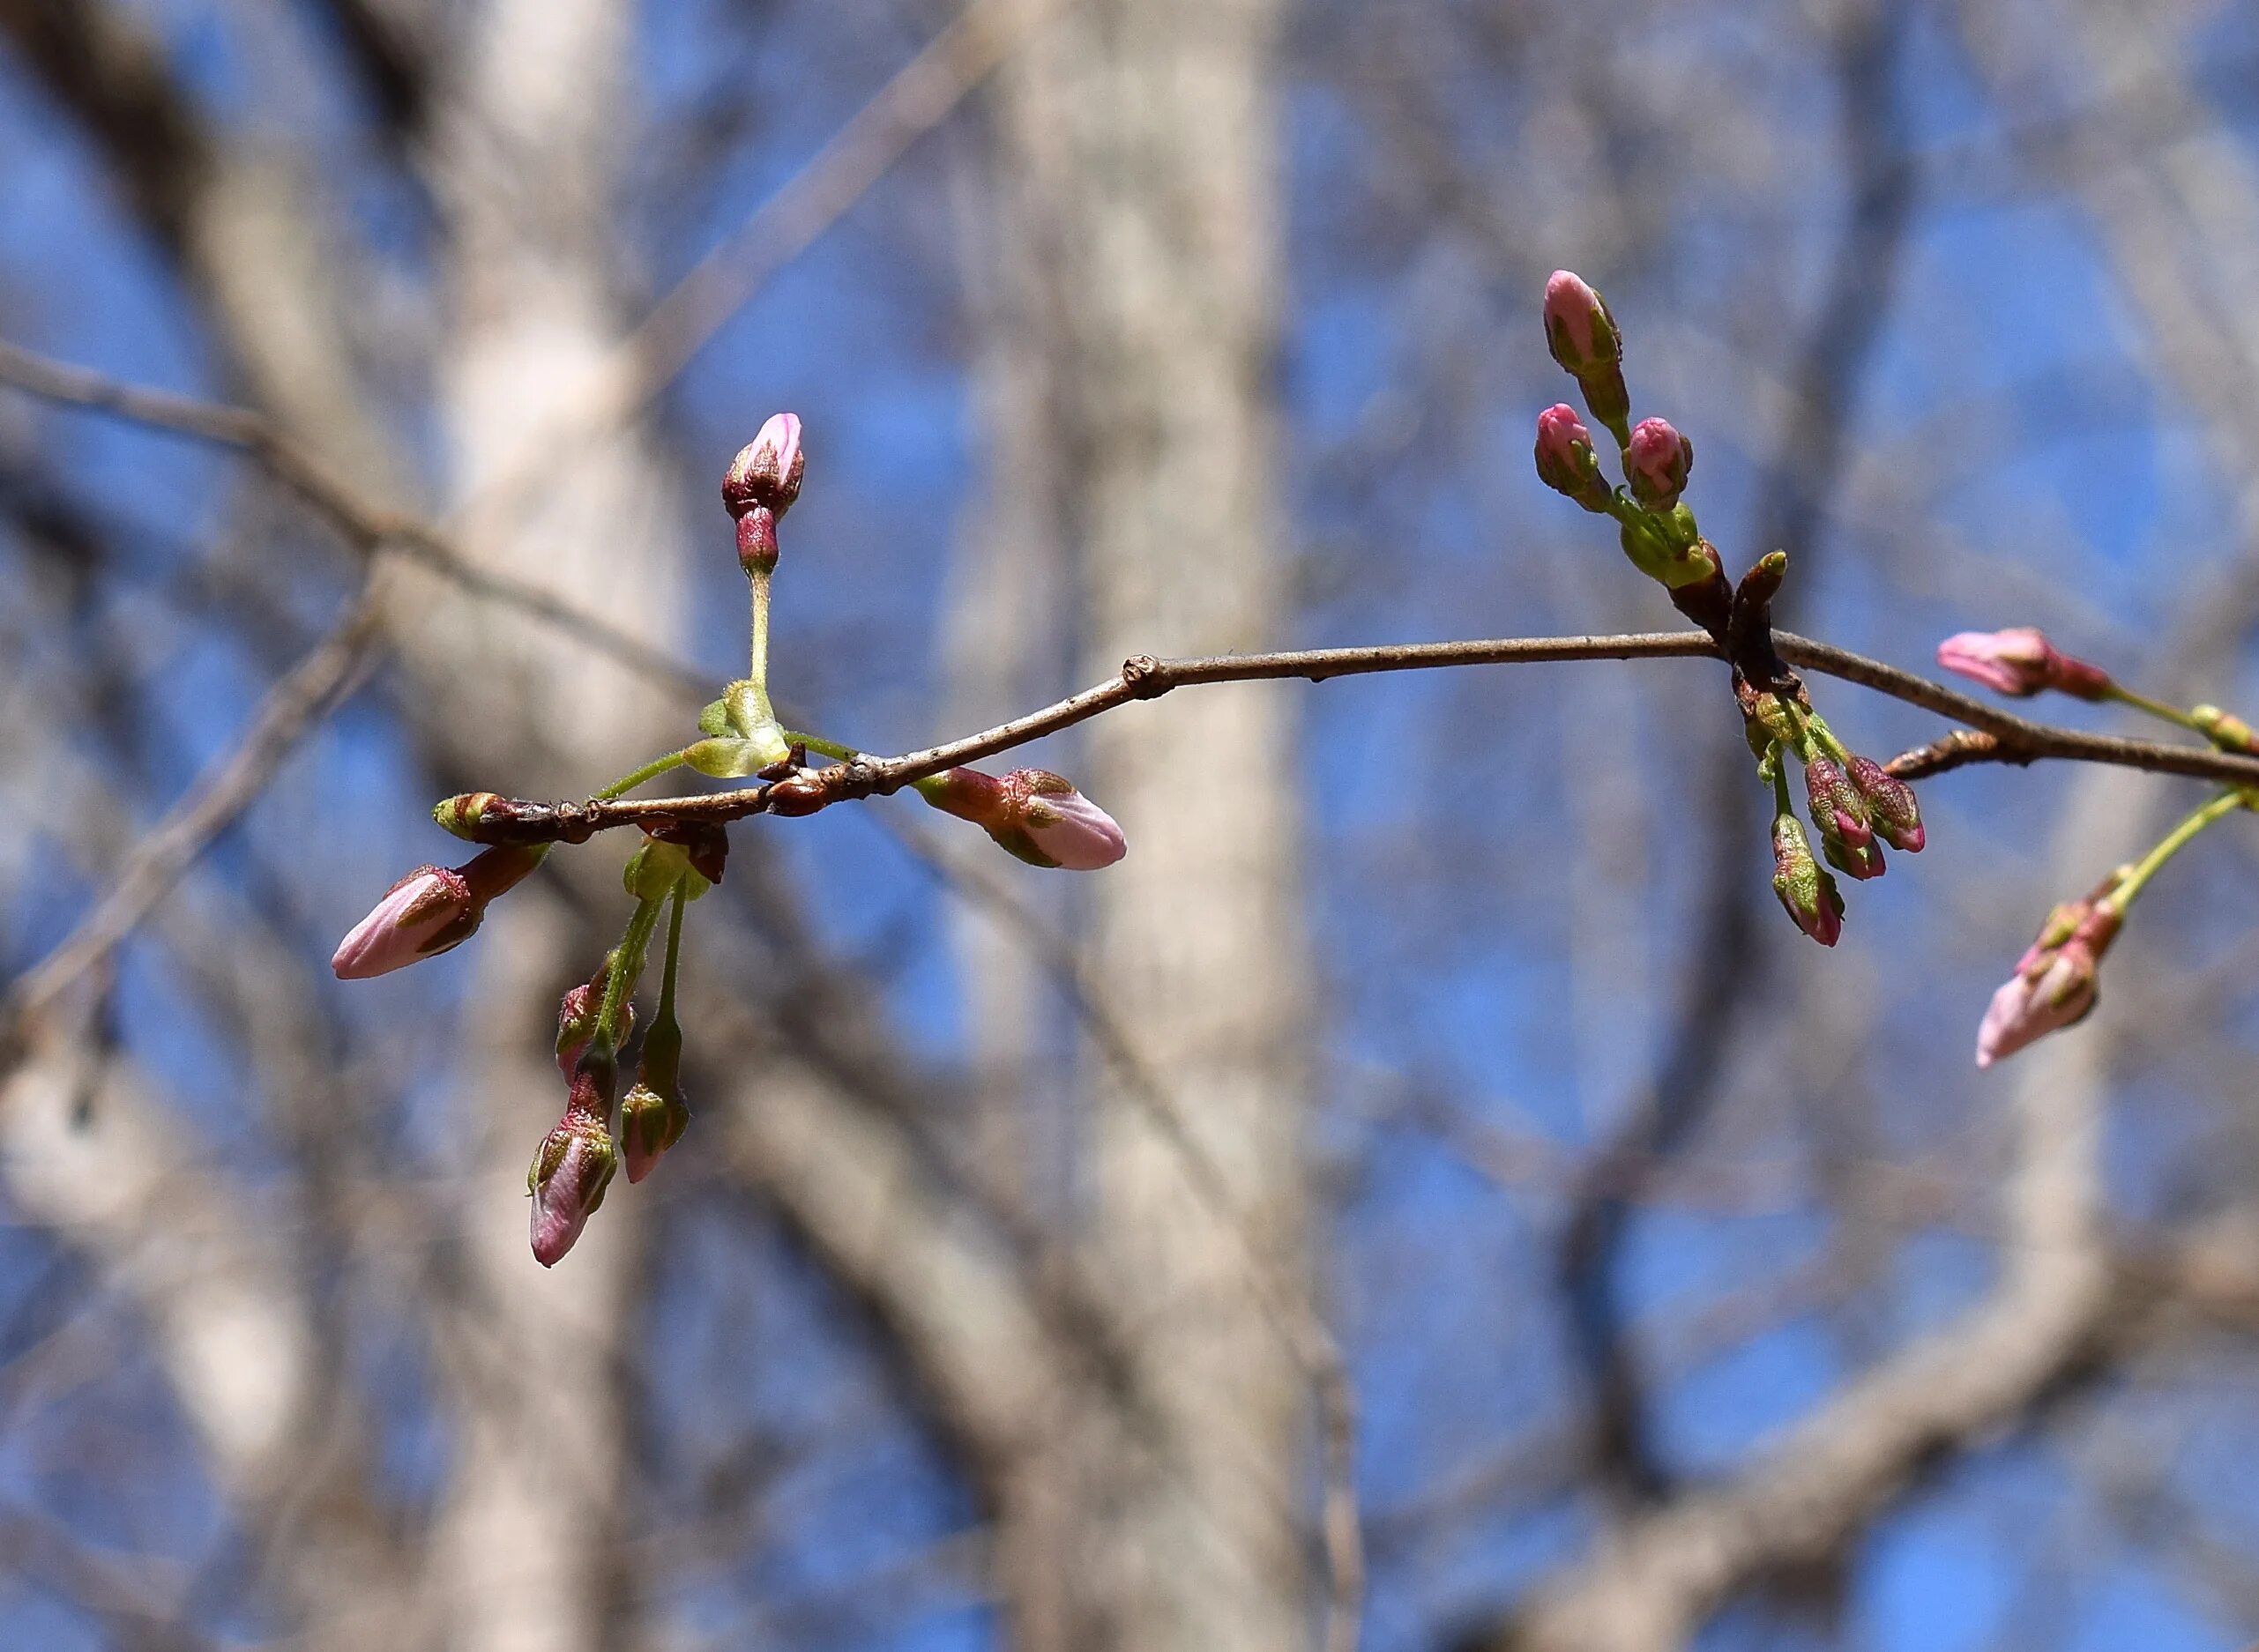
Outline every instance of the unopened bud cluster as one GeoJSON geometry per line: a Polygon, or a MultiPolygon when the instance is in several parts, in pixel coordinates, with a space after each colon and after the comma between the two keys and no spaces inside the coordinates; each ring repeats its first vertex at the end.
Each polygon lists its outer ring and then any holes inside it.
{"type": "Polygon", "coordinates": [[[1926,839],[1912,790],[1874,761],[1845,748],[1815,711],[1803,682],[1779,659],[1771,641],[1771,605],[1787,573],[1786,553],[1774,550],[1733,582],[1685,500],[1694,465],[1694,443],[1664,417],[1631,420],[1621,328],[1599,293],[1576,273],[1559,270],[1547,282],[1544,302],[1545,332],[1551,356],[1576,382],[1592,417],[1614,436],[1624,485],[1609,482],[1585,420],[1567,402],[1547,408],[1538,417],[1535,461],[1541,481],[1588,510],[1616,521],[1621,548],[1636,568],[1664,586],[1675,607],[1710,634],[1732,668],[1734,691],[1751,748],[1776,796],[1772,830],[1775,893],[1793,923],[1822,945],[1833,946],[1840,936],[1845,904],[1829,867],[1860,881],[1885,872],[1884,845],[1913,853],[1926,839]],[[1791,763],[1803,766],[1806,799],[1819,853],[1793,810],[1786,775],[1791,763]]]}
{"type": "MultiPolygon", "coordinates": [[[[671,814],[655,804],[622,880],[633,906],[620,940],[590,979],[563,994],[554,1050],[567,1093],[563,1114],[540,1142],[527,1172],[533,1254],[552,1267],[573,1247],[623,1165],[630,1183],[642,1182],[683,1137],[691,1118],[682,1080],[682,1034],[675,1007],[684,911],[723,876],[729,839],[719,821],[671,814]],[[637,1023],[634,999],[655,943],[663,956],[659,998],[640,1044],[630,1048],[637,1023]]],[[[657,757],[594,795],[587,810],[677,768],[722,779],[755,777],[765,783],[754,801],[762,812],[785,817],[815,813],[849,792],[833,785],[841,770],[809,766],[809,751],[846,762],[853,748],[781,727],[771,703],[767,677],[770,594],[779,553],[778,525],[798,499],[806,470],[801,420],[779,413],[731,462],[721,486],[751,600],[749,669],[700,713],[697,740],[657,757]]],[[[421,867],[396,883],[339,945],[332,964],[341,979],[376,976],[457,947],[479,927],[488,904],[533,871],[552,845],[558,816],[585,822],[581,806],[537,805],[482,790],[443,800],[433,820],[454,837],[489,845],[460,867],[421,867]]],[[[979,825],[1006,851],[1033,866],[1092,871],[1120,859],[1127,845],[1115,822],[1061,776],[1032,769],[995,778],[959,767],[917,782],[927,802],[979,825]]]]}

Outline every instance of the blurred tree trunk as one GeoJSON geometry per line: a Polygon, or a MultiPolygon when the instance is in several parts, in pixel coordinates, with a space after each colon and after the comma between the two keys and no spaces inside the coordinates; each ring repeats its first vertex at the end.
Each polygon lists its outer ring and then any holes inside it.
{"type": "MultiPolygon", "coordinates": [[[[1100,1077],[1090,1135],[1090,1246],[1099,1275],[1137,1333],[1142,1385],[1160,1415],[1144,1449],[1087,1418],[1033,1467],[1018,1531],[1008,1508],[1003,1552],[1020,1644],[1135,1647],[1141,1652],[1267,1652],[1306,1644],[1312,1619],[1294,1510],[1301,1504],[1301,1380],[1249,1290],[1237,1226],[1299,1276],[1302,1269],[1305,963],[1298,904],[1293,718],[1287,696],[1264,687],[1167,700],[1092,726],[1083,781],[1127,830],[1130,858],[1092,884],[1091,966],[1112,1011],[1167,1070],[1175,1102],[1230,1187],[1232,1211],[1213,1211],[1135,1098],[1100,1077]],[[1014,1565],[1029,1541],[1060,1545],[1063,1566],[1014,1565]]],[[[1098,0],[1066,10],[1001,77],[998,188],[1007,195],[995,262],[1014,291],[1003,314],[1031,347],[997,407],[998,490],[1047,488],[1033,501],[1079,556],[1085,655],[1093,672],[1112,672],[1127,655],[1256,647],[1287,631],[1271,397],[1279,275],[1273,0],[1098,0]]]]}
{"type": "MultiPolygon", "coordinates": [[[[682,532],[669,517],[665,475],[634,428],[578,439],[526,476],[526,440],[557,425],[623,325],[611,262],[617,167],[634,124],[626,113],[635,11],[625,0],[491,0],[470,15],[441,92],[436,174],[449,230],[445,267],[451,301],[439,385],[464,539],[482,563],[533,581],[654,640],[665,640],[677,618],[682,532]]],[[[637,1267],[640,1202],[614,1197],[564,1263],[547,1273],[530,1256],[521,1182],[536,1142],[562,1110],[563,1089],[547,1052],[559,988],[594,967],[607,941],[541,895],[559,875],[582,880],[599,927],[625,912],[615,855],[566,857],[495,913],[481,936],[462,1127],[468,1172],[460,1301],[440,1335],[460,1449],[436,1547],[459,1652],[584,1652],[610,1641],[604,1625],[622,1582],[617,1566],[623,1433],[615,1388],[637,1267]]],[[[564,795],[590,789],[664,740],[672,709],[621,669],[518,616],[453,602],[432,605],[445,619],[404,638],[458,762],[488,763],[514,787],[564,795]]]]}

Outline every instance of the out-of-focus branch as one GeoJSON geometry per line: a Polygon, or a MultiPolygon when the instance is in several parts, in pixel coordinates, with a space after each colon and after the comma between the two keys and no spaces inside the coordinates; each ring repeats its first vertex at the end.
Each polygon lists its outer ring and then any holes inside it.
{"type": "Polygon", "coordinates": [[[191,437],[242,452],[320,515],[356,550],[368,555],[389,549],[426,565],[472,596],[507,605],[606,652],[657,685],[698,694],[705,682],[672,655],[595,614],[531,583],[473,563],[449,538],[415,517],[384,507],[343,480],[264,414],[244,408],[128,383],[0,341],[0,382],[40,398],[105,413],[131,423],[191,437]]]}
{"type": "Polygon", "coordinates": [[[351,690],[369,661],[380,629],[380,602],[372,578],[327,636],[266,693],[242,740],[142,839],[101,901],[70,936],[0,996],[0,1069],[7,1067],[28,1029],[76,982],[107,959],[215,837],[256,800],[302,736],[351,690]]]}
{"type": "Polygon", "coordinates": [[[941,123],[1036,26],[1056,0],[973,0],[854,115],[790,179],[687,272],[608,353],[575,398],[531,433],[513,459],[458,515],[467,518],[507,507],[563,451],[593,439],[632,417],[674,380],[720,328],[751,300],[772,275],[804,251],[869,191],[918,138],[941,123]]]}

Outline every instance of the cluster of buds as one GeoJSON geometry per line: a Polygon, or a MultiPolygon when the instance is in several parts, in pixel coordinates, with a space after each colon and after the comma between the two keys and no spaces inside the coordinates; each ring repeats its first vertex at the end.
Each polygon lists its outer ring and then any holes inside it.
{"type": "MultiPolygon", "coordinates": [[[[2056,906],[2009,978],[1994,993],[1979,1026],[1975,1060],[1981,1068],[2016,1053],[2047,1033],[2076,1023],[2091,1012],[2099,997],[2099,966],[2132,904],[2154,874],[2202,830],[2240,808],[2259,807],[2259,791],[2230,788],[2192,812],[2138,861],[2119,868],[2088,897],[2056,906]]],[[[2084,701],[2119,703],[2201,736],[2222,751],[2259,755],[2259,736],[2247,721],[2211,703],[2183,710],[2135,692],[2097,665],[2061,652],[2039,629],[2021,626],[1994,632],[1963,632],[1947,638],[1936,650],[1940,665],[2005,696],[2025,697],[2054,691],[2084,701]]]]}
{"type": "Polygon", "coordinates": [[[1555,361],[1575,379],[1592,416],[1615,436],[1625,486],[1609,483],[1584,420],[1565,402],[1539,414],[1535,455],[1540,479],[1586,510],[1616,520],[1622,548],[1636,569],[1662,584],[1678,610],[1710,634],[1733,668],[1734,689],[1753,753],[1776,795],[1772,831],[1775,894],[1795,926],[1823,945],[1833,946],[1840,935],[1845,904],[1828,866],[1858,881],[1882,875],[1885,845],[1912,853],[1923,847],[1925,834],[1912,790],[1880,764],[1845,748],[1815,711],[1803,683],[1778,658],[1771,640],[1771,606],[1785,578],[1789,559],[1778,550],[1762,557],[1738,582],[1728,582],[1718,552],[1702,534],[1694,511],[1683,499],[1694,463],[1693,443],[1662,417],[1630,421],[1629,397],[1622,369],[1622,332],[1599,293],[1575,273],[1560,270],[1547,282],[1543,309],[1547,346],[1555,361]],[[1809,814],[1822,849],[1818,858],[1790,802],[1786,770],[1792,761],[1803,763],[1809,814]]]}
{"type": "Polygon", "coordinates": [[[1755,691],[1744,684],[1741,690],[1746,731],[1763,776],[1774,785],[1776,808],[1772,826],[1776,894],[1793,923],[1821,945],[1832,947],[1840,937],[1845,904],[1828,867],[1858,882],[1881,877],[1887,868],[1883,845],[1910,853],[1922,850],[1927,836],[1912,789],[1871,758],[1847,750],[1807,702],[1794,703],[1778,691],[1755,691]],[[1803,827],[1793,813],[1786,770],[1791,760],[1801,762],[1808,812],[1827,867],[1815,858],[1803,827]]]}
{"type": "Polygon", "coordinates": [[[1652,416],[1630,424],[1629,391],[1622,371],[1622,332],[1599,293],[1573,272],[1559,271],[1547,283],[1544,309],[1547,340],[1554,360],[1576,380],[1591,415],[1614,436],[1628,488],[1611,485],[1602,470],[1589,427],[1569,404],[1556,404],[1539,414],[1535,458],[1540,480],[1590,511],[1615,518],[1622,551],[1639,570],[1663,584],[1681,611],[1706,629],[1720,631],[1730,617],[1733,593],[1717,551],[1700,533],[1693,511],[1681,502],[1693,464],[1693,443],[1666,420],[1652,416]]]}
{"type": "MultiPolygon", "coordinates": [[[[591,979],[563,995],[555,1051],[568,1092],[563,1115],[541,1140],[527,1174],[533,1254],[543,1266],[554,1266],[576,1243],[623,1164],[630,1184],[643,1181],[684,1135],[691,1117],[680,1079],[683,1041],[675,1007],[684,910],[723,876],[728,837],[719,822],[668,815],[655,807],[623,878],[634,906],[620,941],[591,979]],[[666,921],[663,972],[657,1007],[635,1054],[635,1077],[623,1096],[619,1082],[636,1023],[634,996],[662,916],[666,921]]],[[[768,694],[767,670],[771,585],[779,558],[778,525],[798,498],[806,469],[800,419],[779,413],[731,462],[721,487],[751,599],[749,669],[700,713],[697,740],[653,759],[595,794],[592,807],[678,768],[719,778],[760,777],[766,813],[784,818],[815,812],[836,799],[823,770],[807,766],[810,751],[845,763],[859,757],[851,747],[781,727],[768,694]]],[[[587,815],[477,791],[442,800],[433,820],[453,836],[490,846],[461,867],[421,867],[394,885],[339,946],[332,965],[342,979],[379,975],[458,946],[478,928],[488,904],[528,874],[548,852],[548,841],[518,842],[587,815]]],[[[998,778],[960,767],[917,783],[929,804],[977,824],[1011,855],[1037,867],[1093,871],[1119,860],[1127,845],[1118,825],[1061,776],[1027,769],[998,778]]]]}

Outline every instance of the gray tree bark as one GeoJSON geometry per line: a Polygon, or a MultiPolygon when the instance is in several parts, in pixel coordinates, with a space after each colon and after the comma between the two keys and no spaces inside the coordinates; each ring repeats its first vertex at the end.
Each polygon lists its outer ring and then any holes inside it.
{"type": "MultiPolygon", "coordinates": [[[[1308,991],[1297,889],[1294,723],[1288,696],[1258,688],[1164,702],[1092,726],[1081,779],[1128,832],[1130,857],[1092,885],[1090,962],[1115,1016],[1165,1062],[1176,1104],[1229,1188],[1229,1211],[1199,1197],[1181,1156],[1126,1090],[1099,1078],[1090,1141],[1088,1241],[1100,1276],[1137,1333],[1138,1367],[1159,1414],[1160,1449],[1130,1447],[1122,1428],[1085,1417],[1030,1480],[1021,1529],[1002,1535],[1008,1576],[1017,1544],[1065,1544],[1069,1590],[1023,1591],[1013,1604],[1020,1642],[1254,1652],[1305,1646],[1314,1622],[1294,1511],[1304,1501],[1303,1398],[1296,1369],[1251,1293],[1235,1226],[1300,1276],[1307,1200],[1301,1155],[1308,991]]],[[[1272,0],[1097,0],[1067,9],[1003,71],[998,90],[998,188],[1008,194],[995,263],[1021,283],[1009,313],[1042,375],[1000,403],[997,488],[1057,487],[1037,503],[1078,555],[1084,654],[1093,674],[1129,655],[1252,647],[1288,630],[1271,394],[1279,274],[1272,0]]]]}

